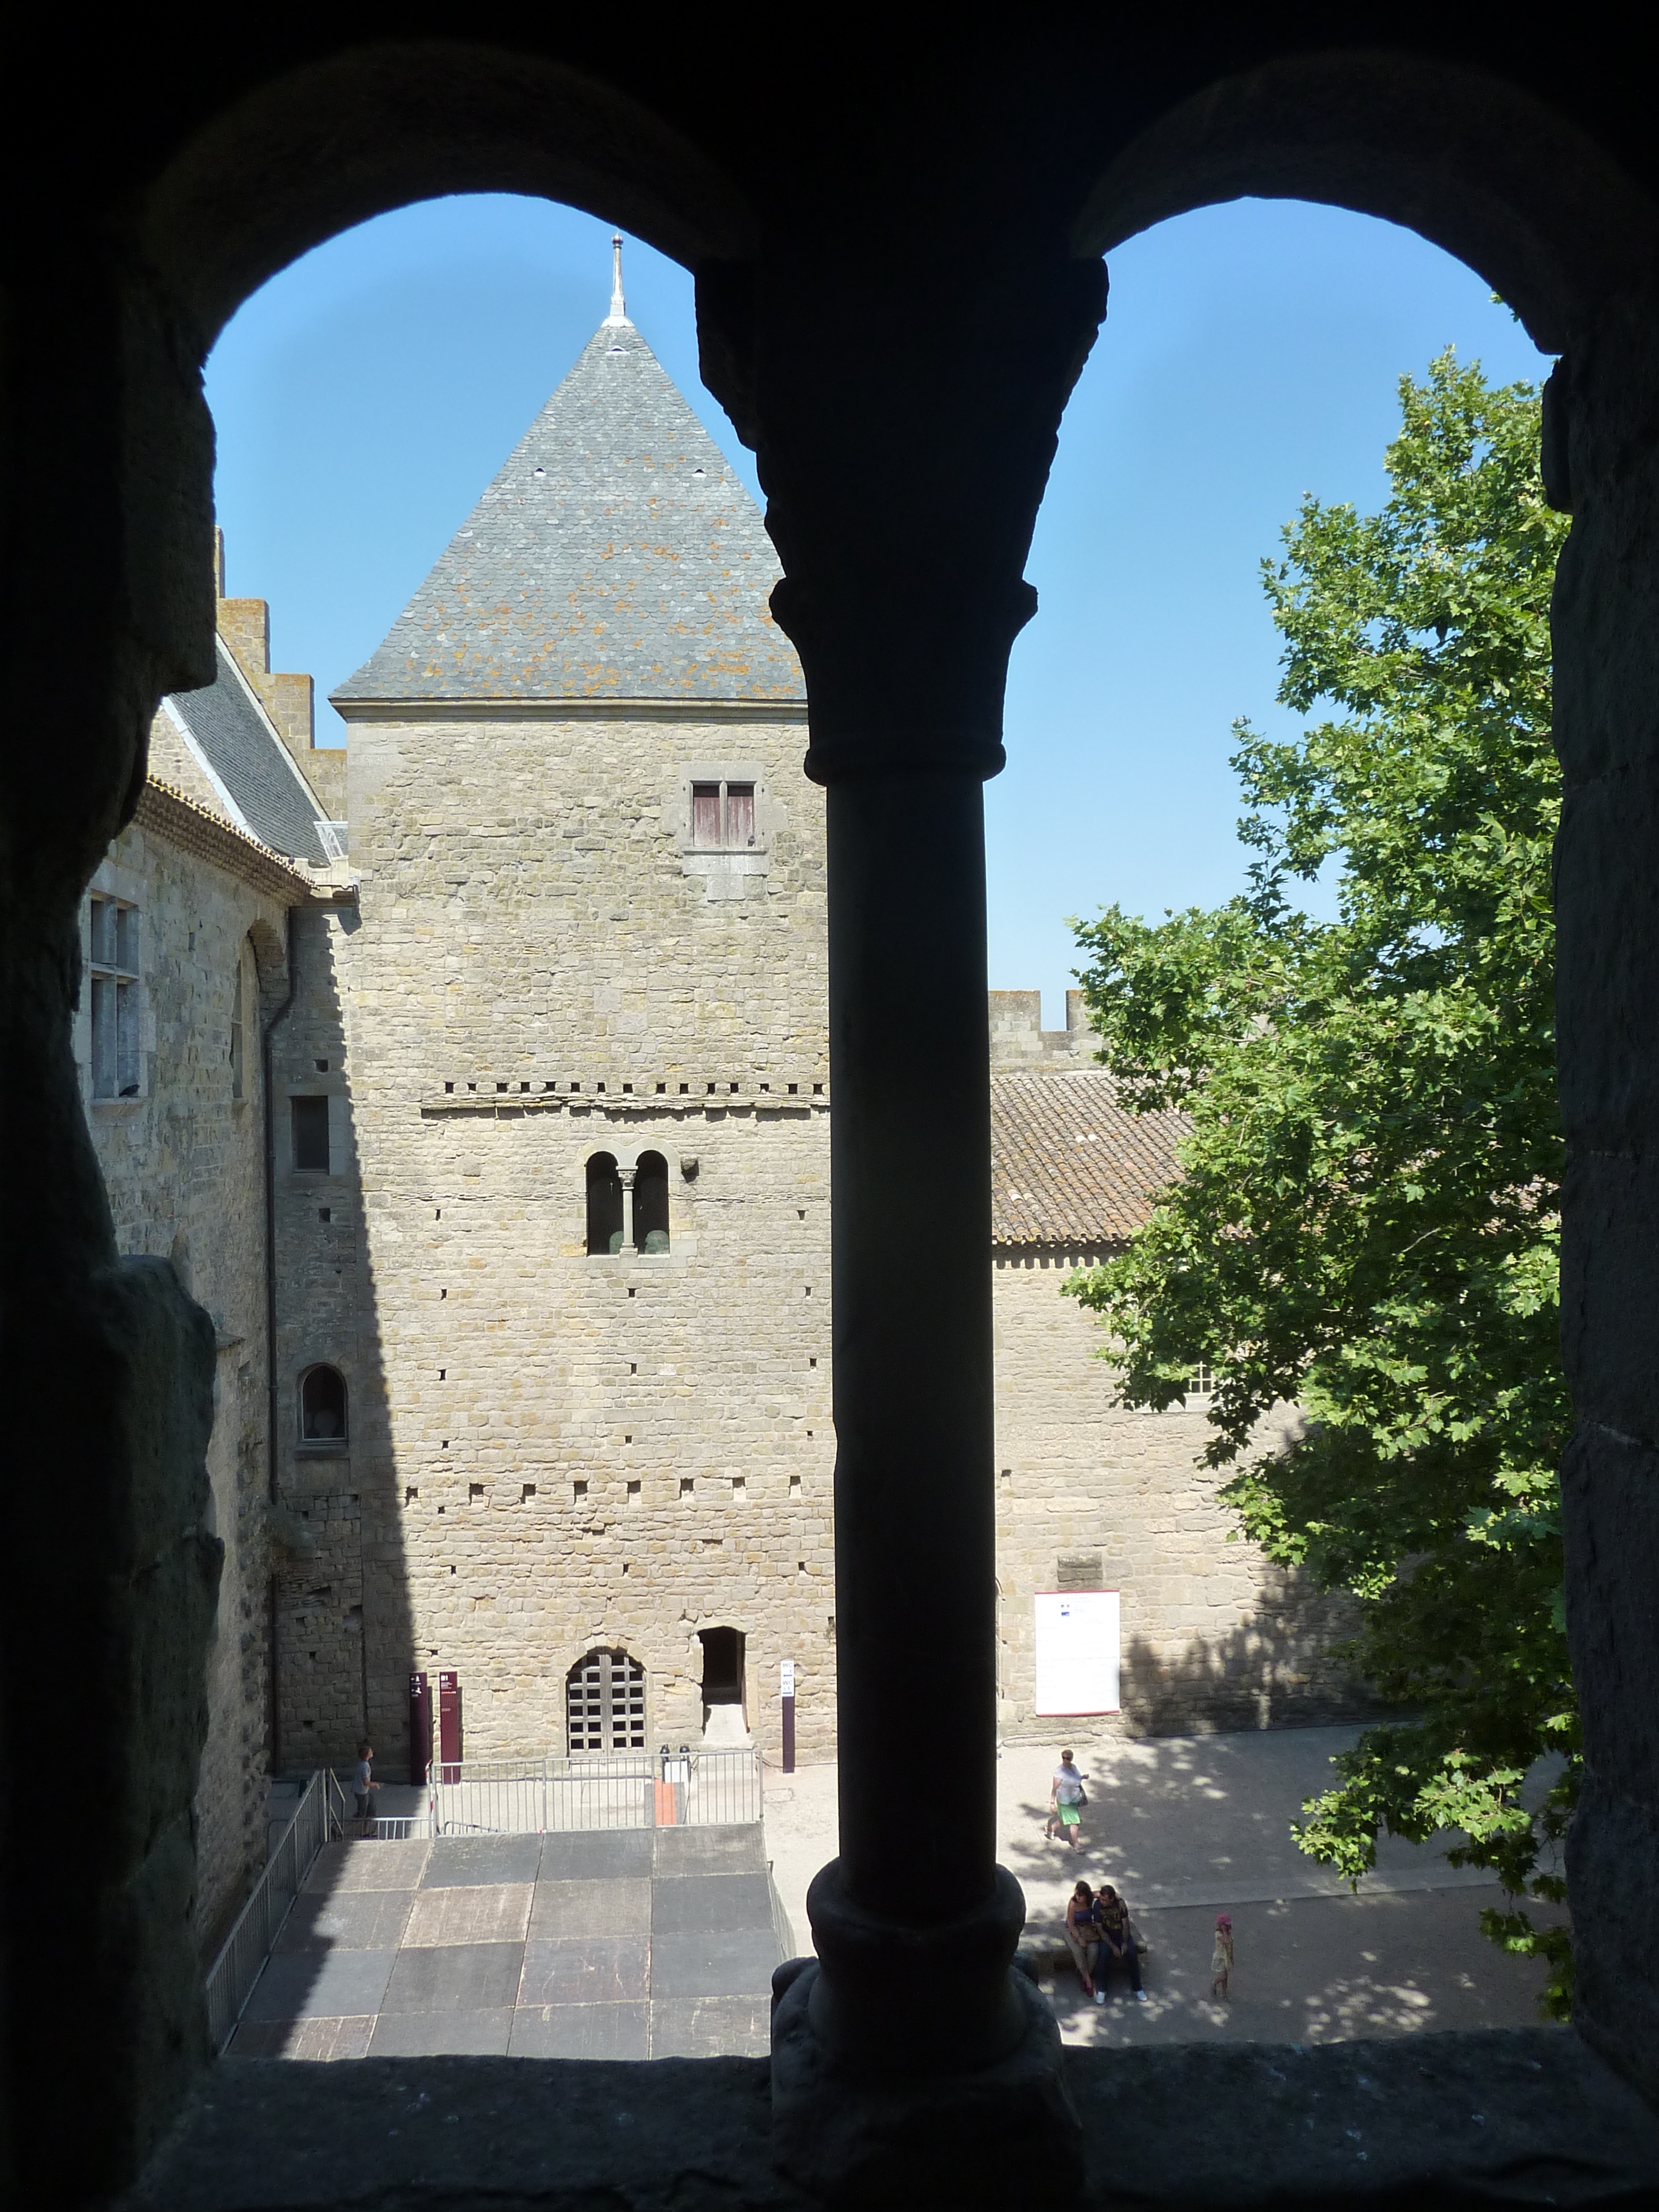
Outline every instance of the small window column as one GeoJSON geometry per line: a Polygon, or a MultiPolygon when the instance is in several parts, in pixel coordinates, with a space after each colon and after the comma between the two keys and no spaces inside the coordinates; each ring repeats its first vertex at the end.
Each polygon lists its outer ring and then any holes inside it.
{"type": "Polygon", "coordinates": [[[623,1214],[622,1250],[626,1253],[635,1249],[635,1189],[637,1169],[630,1166],[621,1166],[617,1171],[623,1188],[623,1214]]]}

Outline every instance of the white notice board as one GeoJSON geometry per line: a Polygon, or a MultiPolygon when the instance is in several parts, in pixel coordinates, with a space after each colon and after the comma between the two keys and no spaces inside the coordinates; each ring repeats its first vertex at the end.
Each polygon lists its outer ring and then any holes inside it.
{"type": "Polygon", "coordinates": [[[1057,1717],[1115,1713],[1119,1708],[1120,1601],[1117,1591],[1037,1592],[1035,1598],[1036,1713],[1057,1717]]]}

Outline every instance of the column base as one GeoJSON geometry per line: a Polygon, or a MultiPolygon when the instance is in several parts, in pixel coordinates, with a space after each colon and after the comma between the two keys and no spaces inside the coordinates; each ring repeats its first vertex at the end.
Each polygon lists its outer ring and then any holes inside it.
{"type": "Polygon", "coordinates": [[[819,2039],[811,2017],[811,1998],[822,1969],[817,1960],[793,1960],[776,1970],[771,2029],[774,2160],[783,2174],[830,2207],[859,2207],[859,2212],[911,2212],[935,2204],[965,2212],[1079,2192],[1083,2178],[1082,2131],[1064,2079],[1059,2027],[1043,1996],[1023,1973],[1007,1968],[1008,2006],[1021,2023],[1018,2041],[991,2063],[963,2071],[874,2072],[832,2055],[819,2039]]]}

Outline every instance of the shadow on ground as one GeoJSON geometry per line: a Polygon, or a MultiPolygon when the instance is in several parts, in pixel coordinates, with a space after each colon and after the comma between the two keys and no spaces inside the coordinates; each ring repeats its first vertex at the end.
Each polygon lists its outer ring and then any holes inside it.
{"type": "Polygon", "coordinates": [[[770,1977],[779,1956],[760,1831],[752,1826],[337,1842],[320,1856],[253,1993],[231,2048],[234,2057],[325,2060],[455,2055],[608,2058],[757,2055],[768,2050],[770,1977]]]}

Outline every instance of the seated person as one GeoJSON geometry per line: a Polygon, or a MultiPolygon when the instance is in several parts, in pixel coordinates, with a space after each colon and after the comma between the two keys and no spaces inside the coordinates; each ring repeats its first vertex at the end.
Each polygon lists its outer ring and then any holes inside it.
{"type": "Polygon", "coordinates": [[[1096,1909],[1100,1936],[1095,1971],[1103,2002],[1105,1984],[1115,1965],[1125,1966],[1136,2001],[1146,2002],[1138,1949],[1135,1942],[1127,1904],[1109,1883],[1100,1889],[1096,1909]]]}
{"type": "Polygon", "coordinates": [[[1085,1995],[1103,2001],[1093,1978],[1100,1936],[1097,1900],[1087,1881],[1079,1881],[1067,1906],[1065,1924],[1066,1941],[1078,1970],[1085,1995]]]}

